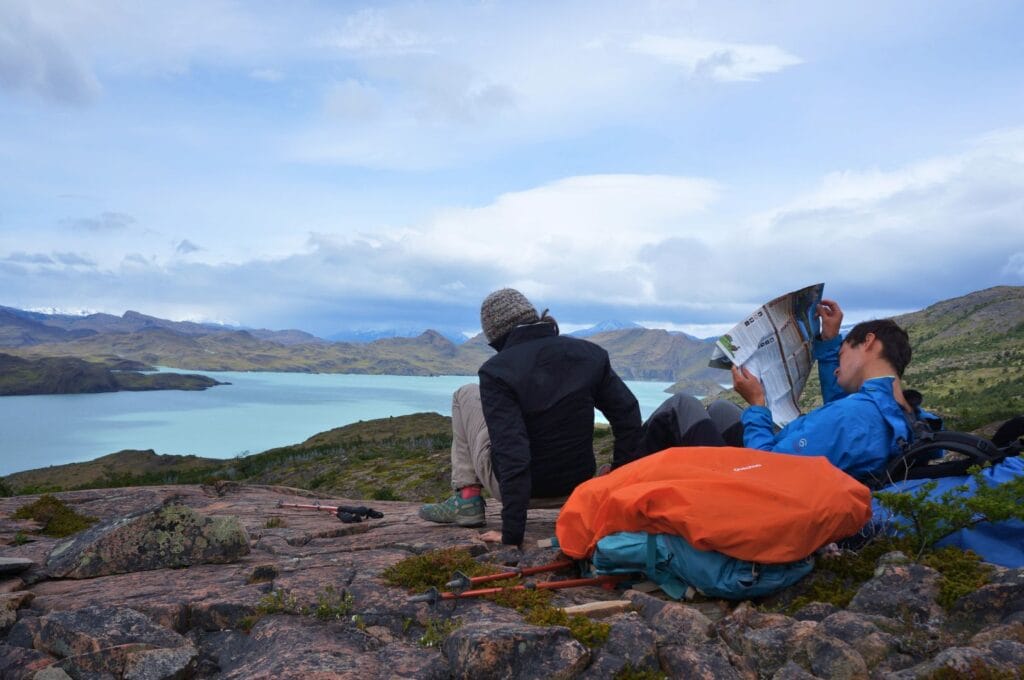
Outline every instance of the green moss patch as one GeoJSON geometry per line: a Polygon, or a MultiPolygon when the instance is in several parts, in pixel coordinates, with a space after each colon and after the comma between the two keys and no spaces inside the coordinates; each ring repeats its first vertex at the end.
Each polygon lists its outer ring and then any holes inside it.
{"type": "Polygon", "coordinates": [[[872,542],[859,552],[844,552],[837,555],[816,560],[814,571],[794,587],[798,595],[781,608],[788,614],[792,614],[808,604],[815,602],[831,604],[839,608],[845,608],[861,586],[873,576],[879,558],[886,553],[898,550],[907,550],[904,542],[886,539],[872,542]]]}
{"type": "Polygon", "coordinates": [[[428,620],[424,633],[417,641],[420,646],[427,647],[437,647],[453,632],[458,629],[463,625],[463,621],[461,617],[453,618],[433,618],[428,620]]]}
{"type": "Polygon", "coordinates": [[[613,676],[613,680],[667,680],[667,676],[658,669],[644,668],[636,668],[631,664],[627,664],[613,676]]]}
{"type": "Polygon", "coordinates": [[[568,628],[574,638],[583,644],[592,648],[600,646],[606,642],[610,631],[610,624],[593,621],[584,615],[568,615],[564,610],[549,606],[536,606],[526,612],[525,617],[526,622],[538,626],[563,626],[568,628]]]}
{"type": "Polygon", "coordinates": [[[384,570],[382,577],[388,584],[402,587],[415,591],[422,591],[433,587],[443,590],[455,571],[461,571],[471,577],[497,573],[502,570],[492,566],[479,563],[464,549],[450,548],[441,550],[432,551],[405,559],[384,570]]]}
{"type": "MultiPolygon", "coordinates": [[[[798,594],[781,607],[768,607],[782,609],[785,613],[792,614],[811,602],[828,603],[840,608],[845,608],[861,586],[873,577],[879,557],[889,552],[900,551],[906,554],[913,554],[913,543],[905,539],[884,539],[871,542],[859,552],[844,552],[840,555],[817,560],[815,570],[792,590],[798,594]]],[[[959,598],[976,590],[990,581],[993,570],[974,553],[953,547],[925,551],[919,562],[936,570],[940,575],[940,589],[937,601],[945,609],[949,610],[959,598]]]]}
{"type": "Polygon", "coordinates": [[[990,582],[992,574],[991,567],[983,563],[978,555],[971,551],[966,551],[953,547],[947,547],[930,552],[922,557],[921,562],[942,574],[938,603],[948,611],[959,598],[971,593],[990,582]]]}
{"type": "Polygon", "coordinates": [[[97,518],[79,514],[53,495],[45,494],[34,502],[21,507],[11,515],[16,519],[30,519],[43,523],[42,527],[37,533],[50,537],[61,538],[80,532],[98,522],[97,518]]]}
{"type": "MultiPolygon", "coordinates": [[[[515,589],[511,588],[521,583],[518,579],[503,579],[481,585],[481,588],[506,588],[506,590],[486,597],[499,605],[514,609],[522,614],[529,624],[543,626],[563,626],[568,628],[575,639],[590,647],[598,646],[606,642],[610,629],[609,624],[595,622],[582,615],[571,616],[550,604],[552,594],[550,590],[527,589],[515,589]]],[[[460,571],[471,577],[497,573],[503,570],[491,565],[478,563],[465,549],[449,548],[407,558],[386,569],[382,574],[382,578],[391,585],[404,587],[414,591],[422,591],[433,587],[443,590],[455,571],[460,571]]]]}

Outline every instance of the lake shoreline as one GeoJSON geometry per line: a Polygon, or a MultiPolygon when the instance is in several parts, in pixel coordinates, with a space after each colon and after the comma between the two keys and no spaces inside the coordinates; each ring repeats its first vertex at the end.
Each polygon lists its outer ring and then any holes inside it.
{"type": "MultiPolygon", "coordinates": [[[[5,434],[0,440],[0,475],[49,466],[90,461],[122,450],[152,450],[160,454],[191,455],[222,460],[295,444],[317,433],[360,421],[425,412],[451,415],[451,394],[462,385],[476,380],[476,376],[394,376],[370,374],[319,374],[288,372],[210,372],[198,373],[228,384],[197,392],[165,391],[22,396],[0,399],[0,422],[5,434]]],[[[644,417],[669,396],[664,390],[670,383],[627,381],[640,403],[644,417]]],[[[159,372],[178,369],[158,367],[159,372]]]]}

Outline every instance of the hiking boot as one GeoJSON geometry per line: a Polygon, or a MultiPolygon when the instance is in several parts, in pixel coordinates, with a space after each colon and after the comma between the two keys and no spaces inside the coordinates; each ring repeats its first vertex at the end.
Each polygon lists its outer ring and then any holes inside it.
{"type": "Polygon", "coordinates": [[[428,521],[440,523],[453,523],[462,527],[480,527],[486,525],[485,514],[485,504],[483,498],[478,496],[467,499],[455,495],[440,503],[426,504],[420,508],[418,513],[419,517],[428,521]]]}

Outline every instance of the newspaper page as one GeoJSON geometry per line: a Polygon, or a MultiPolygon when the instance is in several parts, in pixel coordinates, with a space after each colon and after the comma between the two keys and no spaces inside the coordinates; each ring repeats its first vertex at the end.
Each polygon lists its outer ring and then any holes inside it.
{"type": "Polygon", "coordinates": [[[709,363],[711,367],[728,368],[733,364],[745,367],[761,381],[764,387],[767,405],[771,411],[774,422],[781,427],[798,417],[800,413],[798,402],[813,364],[813,340],[821,331],[816,309],[822,298],[824,283],[819,283],[781,296],[760,307],[718,340],[709,363]]]}

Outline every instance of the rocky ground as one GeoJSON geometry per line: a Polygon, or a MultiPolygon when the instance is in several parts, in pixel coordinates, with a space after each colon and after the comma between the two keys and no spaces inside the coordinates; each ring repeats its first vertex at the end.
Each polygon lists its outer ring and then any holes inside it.
{"type": "MultiPolygon", "coordinates": [[[[575,640],[565,627],[528,625],[516,611],[480,599],[438,604],[410,603],[405,590],[383,584],[381,571],[404,558],[438,548],[463,547],[483,561],[526,566],[552,561],[555,550],[494,548],[479,541],[478,530],[431,525],[416,517],[417,504],[320,498],[323,505],[371,505],[385,517],[346,525],[329,513],[280,507],[277,502],[311,503],[312,495],[294,489],[221,483],[216,486],[149,487],[61,493],[57,496],[81,513],[99,518],[102,523],[69,541],[28,535],[37,525],[31,520],[11,520],[12,513],[36,497],[0,498],[0,678],[67,678],[610,678],[617,677],[728,678],[865,678],[1022,677],[1024,666],[1024,570],[999,570],[993,582],[960,599],[947,612],[936,603],[938,574],[889,554],[846,609],[811,603],[791,617],[745,603],[703,602],[696,605],[671,602],[657,594],[589,587],[557,591],[556,606],[615,600],[624,606],[605,620],[612,625],[607,642],[592,649],[575,640]],[[424,644],[453,617],[463,624],[429,646],[424,644]]],[[[526,545],[553,535],[556,510],[531,511],[526,545]]],[[[498,505],[488,506],[489,526],[499,527],[498,505]]]]}

